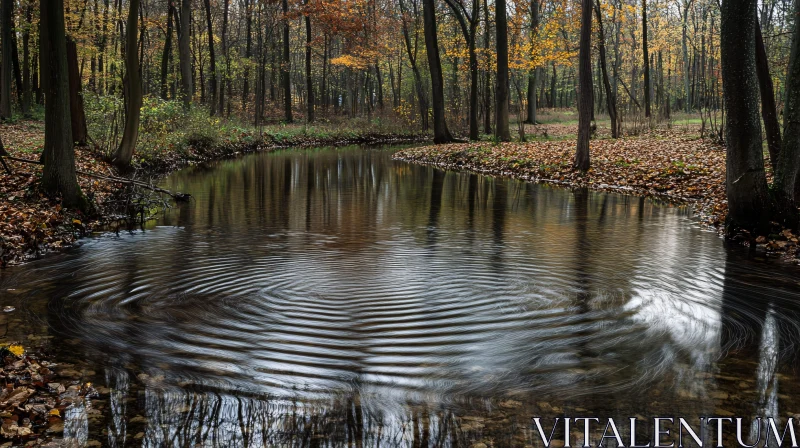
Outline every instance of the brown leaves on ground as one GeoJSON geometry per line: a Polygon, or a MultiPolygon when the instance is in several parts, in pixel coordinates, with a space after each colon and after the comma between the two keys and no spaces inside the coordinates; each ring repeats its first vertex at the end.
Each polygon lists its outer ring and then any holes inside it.
{"type": "Polygon", "coordinates": [[[95,396],[99,393],[89,383],[81,385],[75,384],[67,386],[59,379],[60,375],[52,370],[56,365],[27,354],[21,346],[14,344],[0,346],[0,357],[3,361],[3,367],[0,371],[2,386],[0,390],[0,417],[2,421],[0,428],[0,440],[11,440],[21,445],[36,446],[62,434],[64,430],[62,418],[67,407],[81,401],[88,396],[95,396]]]}
{"type": "MultiPolygon", "coordinates": [[[[0,267],[21,262],[44,253],[68,247],[88,231],[95,222],[90,218],[75,212],[62,209],[59,199],[49,198],[38,189],[41,176],[41,166],[9,160],[5,160],[13,172],[10,174],[0,167],[0,267]]],[[[22,121],[17,123],[0,125],[4,145],[10,156],[38,161],[43,147],[43,123],[34,121],[22,121]]],[[[76,163],[78,170],[99,173],[108,173],[110,168],[95,151],[88,148],[76,148],[76,163]]],[[[101,203],[113,192],[114,186],[108,182],[80,176],[78,180],[83,192],[92,202],[101,203]]]]}
{"type": "MultiPolygon", "coordinates": [[[[592,168],[586,174],[572,168],[576,142],[571,140],[497,144],[486,142],[455,144],[406,149],[398,152],[394,158],[453,169],[465,169],[481,173],[513,177],[536,182],[655,197],[681,203],[693,204],[699,219],[707,225],[719,228],[727,213],[727,202],[725,186],[725,152],[724,147],[706,140],[684,136],[663,129],[638,137],[592,140],[590,146],[592,168]]],[[[768,250],[795,251],[797,238],[772,235],[763,241],[768,250]]]]}

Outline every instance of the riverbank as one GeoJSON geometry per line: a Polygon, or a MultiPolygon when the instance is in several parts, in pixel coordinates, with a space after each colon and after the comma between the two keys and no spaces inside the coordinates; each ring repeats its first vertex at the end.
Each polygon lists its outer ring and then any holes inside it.
{"type": "MultiPolygon", "coordinates": [[[[483,174],[510,177],[532,182],[551,184],[571,188],[585,187],[593,190],[645,196],[691,206],[697,218],[702,224],[721,232],[727,213],[727,201],[725,187],[725,146],[694,136],[688,136],[668,130],[659,130],[632,137],[617,139],[597,139],[590,142],[592,167],[586,174],[572,169],[575,142],[571,140],[541,140],[525,143],[502,143],[482,142],[420,147],[402,150],[395,154],[395,159],[455,170],[467,170],[483,174]]],[[[800,264],[797,236],[788,230],[776,228],[774,233],[756,238],[757,247],[771,255],[784,257],[800,264]]]]}
{"type": "MultiPolygon", "coordinates": [[[[79,175],[78,180],[83,192],[94,206],[94,212],[87,216],[75,211],[62,209],[59,201],[47,197],[38,189],[41,166],[7,159],[12,174],[0,169],[0,268],[25,262],[70,247],[79,239],[119,218],[120,193],[125,185],[109,179],[79,175]]],[[[384,144],[423,141],[429,138],[424,134],[395,132],[366,126],[362,129],[332,124],[277,126],[260,129],[231,127],[210,137],[206,134],[186,133],[186,140],[176,143],[169,143],[138,152],[135,156],[135,178],[149,184],[166,174],[185,167],[238,156],[243,154],[292,147],[340,146],[356,144],[384,144]]],[[[44,140],[44,124],[40,121],[20,121],[0,126],[6,149],[12,157],[34,161],[39,159],[44,140]]],[[[76,164],[78,171],[103,176],[118,175],[99,145],[76,147],[76,164]]]]}

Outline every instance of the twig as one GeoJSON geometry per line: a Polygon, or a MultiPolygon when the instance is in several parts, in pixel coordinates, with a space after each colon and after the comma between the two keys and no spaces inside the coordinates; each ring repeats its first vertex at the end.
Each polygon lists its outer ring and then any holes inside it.
{"type": "MultiPolygon", "coordinates": [[[[138,186],[144,188],[157,192],[167,194],[174,199],[178,199],[178,195],[164,189],[150,185],[144,182],[131,179],[122,178],[114,176],[105,176],[94,173],[77,170],[75,171],[79,175],[95,178],[108,181],[138,186]]],[[[10,160],[37,165],[43,165],[43,162],[9,156],[4,156],[10,160]]]]}

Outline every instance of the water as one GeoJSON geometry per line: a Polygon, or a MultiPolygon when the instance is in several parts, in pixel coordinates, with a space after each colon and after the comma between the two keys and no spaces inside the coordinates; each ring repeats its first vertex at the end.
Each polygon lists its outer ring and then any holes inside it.
{"type": "Polygon", "coordinates": [[[50,335],[50,348],[75,377],[98,384],[104,394],[68,411],[66,436],[76,441],[97,440],[107,446],[459,446],[483,443],[489,446],[541,446],[530,417],[597,416],[604,418],[671,416],[789,416],[800,412],[800,387],[797,380],[800,297],[798,269],[754,257],[696,226],[685,208],[657,204],[635,197],[566,190],[391,161],[391,149],[350,148],[265,153],[176,173],[165,181],[166,188],[193,194],[195,200],[170,211],[149,231],[97,238],[68,253],[0,273],[2,304],[15,306],[18,311],[0,318],[8,340],[39,340],[50,335]]]}

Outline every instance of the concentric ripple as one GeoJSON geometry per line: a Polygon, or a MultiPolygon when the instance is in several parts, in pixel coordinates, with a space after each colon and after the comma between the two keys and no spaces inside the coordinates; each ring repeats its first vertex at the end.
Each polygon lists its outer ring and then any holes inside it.
{"type": "MultiPolygon", "coordinates": [[[[525,396],[540,400],[576,400],[587,407],[613,395],[648,407],[634,396],[655,386],[684,391],[694,397],[711,396],[707,379],[720,372],[720,359],[763,345],[765,322],[771,322],[770,338],[780,338],[781,359],[796,359],[798,278],[794,271],[748,260],[739,250],[727,248],[714,234],[695,229],[686,209],[659,205],[638,198],[558,189],[392,162],[386,150],[352,148],[273,153],[220,163],[211,170],[179,172],[167,180],[167,188],[192,193],[196,201],[178,206],[147,231],[99,238],[72,252],[3,275],[4,287],[17,290],[8,299],[62,338],[78,341],[83,353],[123,391],[141,371],[148,377],[146,402],[163,414],[151,416],[152,427],[170,421],[192,433],[200,423],[187,413],[183,423],[170,420],[168,409],[185,400],[223,412],[266,412],[255,397],[302,401],[325,413],[327,399],[357,409],[407,409],[409,402],[466,406],[478,397],[525,396]]],[[[160,447],[171,435],[153,432],[144,439],[160,447]]],[[[381,414],[403,427],[411,414],[381,414]]],[[[229,427],[237,443],[247,447],[246,433],[229,427]]],[[[263,426],[257,436],[272,437],[263,426]]]]}

